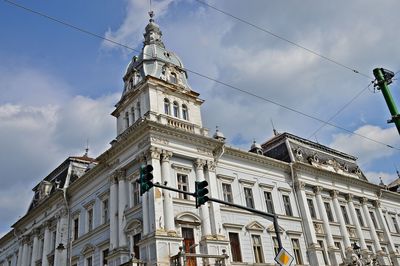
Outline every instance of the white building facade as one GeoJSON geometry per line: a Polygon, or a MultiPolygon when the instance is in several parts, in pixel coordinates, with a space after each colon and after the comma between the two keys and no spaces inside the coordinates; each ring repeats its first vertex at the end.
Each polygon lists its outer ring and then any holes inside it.
{"type": "Polygon", "coordinates": [[[96,265],[131,265],[135,263],[153,265],[174,265],[183,260],[187,265],[248,264],[275,265],[274,259],[279,249],[272,221],[242,210],[210,201],[196,210],[194,198],[155,187],[140,197],[138,182],[140,165],[152,164],[155,182],[185,191],[194,191],[195,181],[208,180],[210,197],[272,213],[277,214],[283,247],[294,256],[295,265],[340,265],[358,257],[365,262],[376,260],[382,265],[399,265],[400,230],[399,225],[400,195],[368,182],[357,165],[354,157],[286,133],[278,134],[262,145],[253,144],[250,151],[244,151],[227,145],[222,133],[217,131],[212,138],[202,124],[201,107],[203,101],[187,82],[187,74],[180,59],[163,45],[161,29],[151,18],[145,30],[143,52],[131,60],[125,73],[123,94],[112,115],[116,118],[117,137],[111,143],[111,147],[96,159],[85,156],[69,158],[33,189],[35,195],[27,213],[12,226],[12,230],[0,240],[0,266],[69,265],[91,266],[96,265]]]}

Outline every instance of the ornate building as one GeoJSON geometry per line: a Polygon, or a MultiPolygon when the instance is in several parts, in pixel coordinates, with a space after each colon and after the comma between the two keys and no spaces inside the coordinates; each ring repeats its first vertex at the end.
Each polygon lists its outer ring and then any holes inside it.
{"type": "Polygon", "coordinates": [[[253,143],[249,152],[226,145],[224,135],[218,131],[211,137],[203,126],[200,111],[203,101],[189,85],[186,72],[180,59],[165,47],[160,29],[151,17],[144,34],[144,44],[141,54],[133,57],[126,70],[122,96],[112,114],[116,119],[117,133],[109,149],[94,160],[86,156],[68,158],[33,189],[34,196],[27,213],[12,226],[12,230],[0,239],[0,266],[69,265],[130,265],[134,262],[152,265],[174,265],[184,260],[187,265],[238,264],[254,264],[275,265],[274,258],[279,250],[272,222],[246,211],[212,202],[195,209],[194,199],[182,194],[155,188],[141,196],[137,182],[141,165],[150,164],[154,167],[154,181],[185,191],[194,191],[195,181],[208,180],[210,196],[278,215],[279,230],[284,248],[294,256],[296,265],[338,265],[359,258],[365,262],[377,259],[381,265],[399,265],[400,228],[399,223],[400,195],[380,186],[369,183],[358,166],[354,157],[287,133],[277,134],[262,145],[253,143]]]}

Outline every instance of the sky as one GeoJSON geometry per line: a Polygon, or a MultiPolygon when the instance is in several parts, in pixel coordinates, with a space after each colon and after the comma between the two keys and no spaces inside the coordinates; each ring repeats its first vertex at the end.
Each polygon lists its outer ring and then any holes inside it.
{"type": "MultiPolygon", "coordinates": [[[[277,1],[203,0],[211,5],[257,26],[263,31],[215,10],[195,0],[152,0],[156,21],[160,26],[166,48],[178,54],[186,68],[323,120],[329,120],[336,112],[341,111],[330,123],[400,149],[400,137],[393,124],[387,124],[390,114],[380,91],[368,86],[373,79],[372,69],[381,66],[395,72],[400,71],[400,37],[398,33],[400,2],[395,0],[377,1],[368,0],[339,1],[277,1]],[[265,32],[271,32],[339,63],[334,63],[265,32]],[[349,69],[354,69],[363,74],[355,73],[349,69]],[[348,104],[361,91],[360,95],[348,104]]],[[[90,157],[96,157],[108,148],[111,140],[116,137],[116,121],[110,114],[121,95],[123,88],[122,76],[131,58],[138,53],[57,23],[1,0],[0,12],[0,99],[0,236],[10,230],[10,226],[25,214],[33,194],[31,189],[52,170],[69,156],[83,155],[88,140],[90,157]]],[[[273,136],[272,123],[278,132],[289,132],[356,156],[361,168],[371,182],[378,183],[380,176],[386,185],[396,178],[396,168],[400,169],[399,150],[375,143],[340,129],[327,125],[312,136],[322,123],[188,72],[190,85],[205,101],[202,107],[203,124],[213,133],[217,125],[226,137],[229,145],[248,150],[254,140],[262,143],[273,136]]],[[[71,1],[17,0],[19,4],[138,50],[142,48],[144,28],[148,22],[149,0],[108,1],[104,0],[71,1]]],[[[390,87],[396,102],[400,104],[399,82],[395,79],[390,87]]]]}

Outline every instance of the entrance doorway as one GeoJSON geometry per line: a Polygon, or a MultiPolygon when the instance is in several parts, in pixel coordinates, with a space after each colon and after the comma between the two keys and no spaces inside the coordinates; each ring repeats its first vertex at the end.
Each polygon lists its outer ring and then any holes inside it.
{"type": "MultiPolygon", "coordinates": [[[[195,249],[195,245],[194,232],[193,228],[184,228],[183,226],[182,230],[182,234],[184,245],[185,253],[196,253],[195,249]]],[[[187,266],[196,266],[196,258],[194,257],[191,257],[187,258],[187,266]]]]}

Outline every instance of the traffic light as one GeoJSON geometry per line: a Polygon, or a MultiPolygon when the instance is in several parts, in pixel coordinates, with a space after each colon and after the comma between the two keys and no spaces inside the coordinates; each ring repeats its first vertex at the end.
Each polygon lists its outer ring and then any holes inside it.
{"type": "Polygon", "coordinates": [[[151,173],[153,170],[153,166],[151,165],[147,165],[145,166],[141,166],[140,171],[140,177],[138,182],[140,183],[140,194],[141,196],[146,192],[150,190],[153,186],[153,184],[151,180],[153,179],[153,174],[151,173]]]}
{"type": "Polygon", "coordinates": [[[195,191],[194,195],[196,199],[196,208],[204,204],[209,200],[208,196],[205,195],[209,192],[207,188],[208,184],[208,182],[204,180],[205,181],[196,181],[195,184],[195,191]]]}

